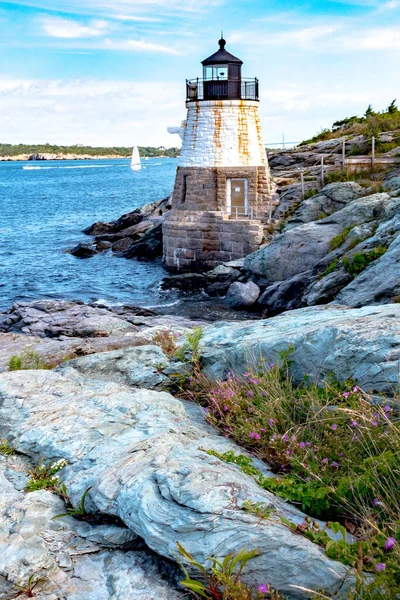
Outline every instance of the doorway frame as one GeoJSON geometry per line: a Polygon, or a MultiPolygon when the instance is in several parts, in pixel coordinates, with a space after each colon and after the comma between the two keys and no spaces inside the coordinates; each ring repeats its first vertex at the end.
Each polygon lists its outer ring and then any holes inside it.
{"type": "Polygon", "coordinates": [[[231,204],[232,196],[232,182],[239,181],[244,181],[244,212],[239,216],[248,216],[249,212],[248,199],[248,178],[242,177],[233,177],[231,178],[227,178],[226,183],[226,206],[228,214],[232,216],[232,202],[231,204]]]}

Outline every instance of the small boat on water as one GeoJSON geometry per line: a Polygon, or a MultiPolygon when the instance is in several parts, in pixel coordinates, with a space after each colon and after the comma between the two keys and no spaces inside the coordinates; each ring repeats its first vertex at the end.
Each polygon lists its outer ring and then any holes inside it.
{"type": "Polygon", "coordinates": [[[137,146],[134,146],[133,149],[132,153],[132,157],[130,167],[133,170],[140,170],[141,168],[141,163],[139,151],[137,146]]]}

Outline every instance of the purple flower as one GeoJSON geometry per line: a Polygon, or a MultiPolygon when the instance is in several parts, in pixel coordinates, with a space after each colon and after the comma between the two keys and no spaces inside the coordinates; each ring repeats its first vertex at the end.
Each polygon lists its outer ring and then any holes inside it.
{"type": "Polygon", "coordinates": [[[250,375],[250,373],[249,372],[245,372],[244,375],[244,377],[249,377],[250,375]]]}
{"type": "Polygon", "coordinates": [[[299,446],[302,450],[303,449],[306,447],[306,444],[303,442],[300,442],[299,446]]]}
{"type": "Polygon", "coordinates": [[[376,497],[373,501],[373,504],[375,507],[383,505],[383,503],[377,498],[376,497]]]}
{"type": "Polygon", "coordinates": [[[310,477],[306,477],[306,481],[310,481],[312,479],[310,477]]]}
{"type": "Polygon", "coordinates": [[[247,395],[251,398],[255,397],[254,396],[254,393],[253,392],[249,390],[247,393],[247,395]]]}
{"type": "Polygon", "coordinates": [[[386,568],[386,564],[384,563],[377,563],[375,567],[375,568],[377,572],[381,572],[385,570],[386,568]]]}
{"type": "Polygon", "coordinates": [[[379,421],[375,420],[371,422],[372,426],[378,426],[378,422],[379,421]]]}
{"type": "Polygon", "coordinates": [[[386,405],[383,407],[383,411],[386,413],[391,412],[392,408],[388,405],[386,405]]]}
{"type": "Polygon", "coordinates": [[[274,421],[271,417],[268,421],[268,422],[271,428],[272,427],[274,426],[274,421]]]}
{"type": "Polygon", "coordinates": [[[264,584],[260,584],[258,588],[258,591],[261,593],[265,594],[269,592],[269,586],[268,586],[264,584]]]}
{"type": "Polygon", "coordinates": [[[356,387],[353,387],[353,392],[355,392],[355,393],[359,391],[359,387],[358,386],[354,386],[356,387]]]}
{"type": "Polygon", "coordinates": [[[350,424],[350,427],[355,427],[357,426],[357,422],[356,420],[352,420],[350,424]]]}
{"type": "Polygon", "coordinates": [[[228,411],[228,406],[226,405],[223,406],[224,411],[228,411]]]}
{"type": "Polygon", "coordinates": [[[311,445],[311,442],[307,441],[306,444],[308,447],[311,447],[312,443],[311,445]]]}
{"type": "Polygon", "coordinates": [[[285,442],[289,441],[288,440],[288,436],[286,432],[282,437],[282,441],[285,442]]]}
{"type": "Polygon", "coordinates": [[[386,541],[384,545],[384,549],[386,550],[390,550],[395,546],[396,542],[395,538],[391,537],[389,537],[386,541]]]}
{"type": "Polygon", "coordinates": [[[341,395],[343,395],[343,397],[347,399],[349,397],[350,393],[351,392],[345,392],[341,395]]]}
{"type": "Polygon", "coordinates": [[[251,438],[255,438],[256,434],[254,431],[250,433],[249,436],[251,438]]]}
{"type": "Polygon", "coordinates": [[[261,431],[265,433],[266,433],[266,428],[261,428],[261,431]]]}
{"type": "Polygon", "coordinates": [[[259,440],[261,436],[260,435],[259,433],[256,433],[254,437],[255,437],[255,439],[259,440]]]}
{"type": "Polygon", "coordinates": [[[328,458],[324,458],[322,461],[323,464],[328,464],[329,460],[328,458]]]}
{"type": "Polygon", "coordinates": [[[334,431],[336,431],[337,427],[337,425],[335,422],[333,425],[332,423],[331,429],[334,431]]]}
{"type": "Polygon", "coordinates": [[[271,369],[275,366],[274,363],[270,362],[272,363],[269,363],[269,368],[271,368],[271,369]]]}
{"type": "Polygon", "coordinates": [[[331,466],[334,468],[339,468],[339,465],[336,461],[332,461],[331,466]]]}

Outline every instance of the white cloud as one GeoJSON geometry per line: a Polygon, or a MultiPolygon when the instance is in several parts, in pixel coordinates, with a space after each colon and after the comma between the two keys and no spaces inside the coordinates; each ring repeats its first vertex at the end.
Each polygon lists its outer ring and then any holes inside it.
{"type": "Polygon", "coordinates": [[[137,40],[133,39],[121,40],[116,40],[106,39],[104,43],[104,48],[112,50],[127,50],[125,51],[133,50],[149,52],[159,52],[176,55],[181,55],[181,52],[170,46],[163,45],[145,41],[146,40],[137,40]]]}
{"type": "Polygon", "coordinates": [[[24,142],[45,142],[65,144],[86,143],[93,145],[120,145],[131,146],[134,142],[143,145],[157,145],[173,146],[178,144],[178,139],[166,132],[169,125],[179,125],[185,114],[184,91],[182,84],[174,82],[136,82],[113,80],[102,81],[90,80],[25,80],[0,79],[0,123],[1,139],[11,143],[24,142]]]}
{"type": "Polygon", "coordinates": [[[47,17],[41,20],[44,31],[48,35],[56,38],[71,39],[86,38],[104,35],[108,31],[109,27],[107,22],[103,20],[92,20],[88,25],[84,25],[73,20],[55,17],[47,17]]]}
{"type": "Polygon", "coordinates": [[[367,29],[363,31],[355,32],[350,36],[343,37],[341,41],[345,49],[357,51],[370,50],[391,50],[400,49],[400,28],[396,26],[397,27],[386,27],[367,29]]]}

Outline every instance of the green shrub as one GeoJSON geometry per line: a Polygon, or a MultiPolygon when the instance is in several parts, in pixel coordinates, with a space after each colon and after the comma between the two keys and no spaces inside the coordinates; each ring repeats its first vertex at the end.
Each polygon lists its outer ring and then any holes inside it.
{"type": "Polygon", "coordinates": [[[4,440],[0,439],[0,454],[7,456],[13,455],[15,453],[15,449],[9,444],[8,440],[4,440]]]}
{"type": "Polygon", "coordinates": [[[8,366],[10,371],[24,370],[37,369],[50,369],[51,367],[45,360],[43,356],[29,347],[26,347],[20,354],[11,356],[8,362],[8,366]]]}
{"type": "Polygon", "coordinates": [[[339,260],[338,259],[334,259],[327,267],[324,272],[320,273],[318,276],[319,279],[321,279],[327,275],[333,272],[337,269],[339,262],[339,260]]]}
{"type": "Polygon", "coordinates": [[[266,598],[273,600],[284,600],[283,596],[271,589],[269,584],[261,583],[256,590],[249,587],[241,581],[241,575],[248,562],[259,554],[259,550],[241,550],[235,555],[230,553],[223,559],[218,559],[214,557],[208,557],[207,561],[209,565],[205,566],[196,561],[192,556],[181,544],[177,543],[177,547],[186,564],[190,565],[191,569],[198,572],[200,579],[193,579],[183,564],[180,565],[185,574],[185,578],[181,583],[184,587],[194,593],[196,597],[207,598],[211,600],[262,600],[266,598]]]}
{"type": "Polygon", "coordinates": [[[354,227],[355,226],[350,226],[346,228],[342,231],[342,232],[333,238],[330,243],[330,250],[332,251],[338,248],[343,244],[354,227]]]}
{"type": "Polygon", "coordinates": [[[380,246],[368,252],[354,254],[351,258],[345,257],[343,259],[343,265],[345,269],[350,275],[354,277],[361,273],[369,264],[378,259],[388,250],[384,247],[380,246]]]}

